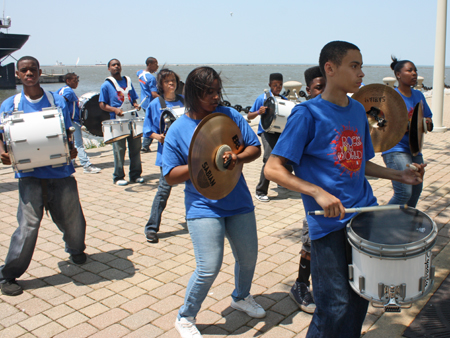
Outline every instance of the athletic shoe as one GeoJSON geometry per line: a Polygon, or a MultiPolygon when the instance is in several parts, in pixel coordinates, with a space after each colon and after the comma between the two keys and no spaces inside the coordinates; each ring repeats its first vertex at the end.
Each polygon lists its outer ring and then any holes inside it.
{"type": "Polygon", "coordinates": [[[150,149],[149,149],[143,148],[139,151],[142,153],[152,152],[151,151],[150,149]]]}
{"type": "Polygon", "coordinates": [[[262,202],[269,202],[270,200],[267,195],[260,195],[256,194],[256,199],[262,202]]]}
{"type": "Polygon", "coordinates": [[[70,258],[74,264],[80,265],[85,263],[87,259],[87,257],[85,253],[84,252],[80,254],[72,254],[71,253],[70,258]]]}
{"type": "Polygon", "coordinates": [[[181,336],[183,338],[202,338],[202,336],[198,330],[195,324],[196,322],[194,318],[192,317],[183,317],[179,319],[177,318],[175,322],[175,327],[181,336]]]}
{"type": "Polygon", "coordinates": [[[289,294],[291,298],[295,301],[302,311],[312,314],[315,311],[316,305],[313,300],[312,296],[307,285],[303,283],[296,281],[291,289],[289,294]]]}
{"type": "Polygon", "coordinates": [[[137,178],[133,181],[136,183],[144,183],[145,182],[144,178],[140,177],[137,178]]]}
{"type": "Polygon", "coordinates": [[[266,313],[264,309],[258,304],[256,302],[252,296],[253,295],[248,295],[245,299],[237,301],[232,300],[231,305],[231,307],[237,310],[245,312],[251,317],[256,318],[261,318],[265,317],[266,313]]]}
{"type": "Polygon", "coordinates": [[[154,231],[150,231],[146,233],[146,236],[147,242],[152,243],[158,243],[159,241],[159,239],[157,233],[154,231]]]}
{"type": "Polygon", "coordinates": [[[90,174],[95,174],[100,172],[101,170],[101,169],[92,165],[88,165],[90,166],[84,167],[84,169],[83,173],[90,174]]]}
{"type": "Polygon", "coordinates": [[[114,183],[119,186],[124,186],[128,185],[128,182],[125,180],[119,180],[114,183]]]}
{"type": "Polygon", "coordinates": [[[9,296],[15,296],[19,295],[23,293],[23,291],[22,287],[18,284],[16,280],[15,279],[10,281],[8,281],[0,284],[2,294],[9,296]]]}

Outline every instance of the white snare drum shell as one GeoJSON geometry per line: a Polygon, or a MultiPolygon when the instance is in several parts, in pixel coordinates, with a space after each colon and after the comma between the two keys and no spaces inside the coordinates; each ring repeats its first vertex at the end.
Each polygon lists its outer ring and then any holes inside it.
{"type": "Polygon", "coordinates": [[[273,97],[272,97],[267,100],[273,100],[272,106],[274,110],[273,112],[267,112],[261,116],[261,124],[265,132],[274,133],[281,133],[284,129],[288,118],[296,104],[291,101],[273,97]]]}
{"type": "Polygon", "coordinates": [[[139,117],[132,120],[131,121],[131,125],[133,138],[137,138],[142,137],[143,133],[144,121],[146,119],[142,118],[139,117]]]}
{"type": "Polygon", "coordinates": [[[102,122],[103,135],[105,144],[109,144],[118,141],[131,135],[131,128],[129,120],[107,120],[102,122]]]}
{"type": "Polygon", "coordinates": [[[47,166],[62,166],[70,163],[70,156],[63,116],[62,112],[60,108],[49,108],[39,112],[27,113],[17,112],[8,117],[4,122],[4,134],[13,167],[16,172],[21,171],[31,171],[35,168],[47,166]]]}
{"type": "Polygon", "coordinates": [[[424,213],[412,207],[404,210],[390,210],[362,213],[353,218],[347,226],[348,240],[352,247],[352,263],[349,267],[349,282],[354,291],[364,298],[387,307],[388,303],[399,307],[414,302],[428,293],[432,288],[434,276],[434,268],[431,263],[431,250],[436,241],[437,233],[436,223],[424,213]]]}

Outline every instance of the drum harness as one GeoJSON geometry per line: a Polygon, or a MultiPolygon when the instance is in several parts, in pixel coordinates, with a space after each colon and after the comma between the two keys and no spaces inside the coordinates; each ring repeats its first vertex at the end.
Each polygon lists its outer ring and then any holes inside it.
{"type": "Polygon", "coordinates": [[[112,83],[118,93],[122,93],[124,98],[124,100],[120,109],[124,110],[123,108],[127,106],[129,107],[125,109],[126,111],[134,109],[134,107],[130,101],[129,98],[128,94],[132,88],[131,84],[131,80],[128,76],[124,76],[125,80],[126,78],[127,87],[125,88],[120,87],[117,81],[111,76],[110,76],[105,79],[112,83]]]}
{"type": "MultiPolygon", "coordinates": [[[[40,179],[42,192],[43,204],[45,212],[46,212],[47,216],[49,216],[48,212],[49,210],[48,197],[48,179],[40,179]]],[[[20,93],[14,96],[14,108],[13,112],[15,112],[19,110],[19,104],[22,98],[22,93],[20,93]]],[[[55,107],[55,103],[53,95],[43,89],[44,94],[47,98],[50,104],[50,107],[55,107]]]]}

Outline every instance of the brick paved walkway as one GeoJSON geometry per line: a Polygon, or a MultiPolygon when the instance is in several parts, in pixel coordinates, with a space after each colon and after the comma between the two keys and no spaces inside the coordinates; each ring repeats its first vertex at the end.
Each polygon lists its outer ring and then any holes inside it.
{"type": "MultiPolygon", "coordinates": [[[[81,201],[88,225],[86,238],[88,262],[80,267],[69,262],[60,233],[49,217],[44,216],[31,266],[19,281],[26,291],[22,295],[15,297],[0,296],[0,337],[10,338],[17,337],[96,337],[179,337],[173,326],[178,309],[182,303],[186,285],[195,265],[194,254],[184,218],[183,185],[173,188],[163,220],[158,244],[147,244],[143,231],[156,190],[160,171],[154,166],[156,145],[152,145],[153,153],[142,154],[144,183],[120,187],[112,185],[113,158],[111,146],[88,150],[92,162],[104,169],[97,175],[85,175],[79,167],[75,176],[78,182],[81,201]]],[[[230,294],[233,289],[233,256],[227,242],[222,269],[198,315],[198,326],[204,337],[238,336],[243,337],[305,337],[311,316],[299,310],[288,294],[297,273],[299,257],[301,221],[304,215],[300,194],[281,188],[272,183],[270,187],[270,203],[262,203],[255,200],[259,240],[259,256],[251,292],[267,311],[266,319],[254,319],[230,308],[230,294]]],[[[439,229],[438,241],[433,251],[435,256],[448,244],[450,233],[449,217],[450,213],[450,133],[426,135],[424,156],[428,164],[424,189],[418,207],[434,219],[439,229]]],[[[0,263],[5,259],[11,235],[17,226],[16,215],[18,200],[17,183],[10,168],[3,167],[0,171],[1,216],[0,233],[0,263]]],[[[421,308],[416,304],[411,310],[403,310],[401,314],[382,314],[381,310],[370,308],[364,327],[367,337],[399,337],[421,308]]],[[[383,180],[369,179],[380,204],[386,203],[392,194],[391,182],[383,180]]],[[[261,158],[243,168],[252,194],[260,174],[261,158]]],[[[437,285],[448,273],[448,263],[441,254],[435,261],[437,268],[437,285]]],[[[377,155],[375,162],[382,164],[381,157],[377,155]]]]}

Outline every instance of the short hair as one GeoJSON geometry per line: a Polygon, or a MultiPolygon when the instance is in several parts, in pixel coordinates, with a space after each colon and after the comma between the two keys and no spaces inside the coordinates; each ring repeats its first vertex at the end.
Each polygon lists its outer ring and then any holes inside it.
{"type": "Polygon", "coordinates": [[[321,71],[319,66],[314,66],[305,70],[304,74],[306,85],[306,86],[310,87],[311,84],[314,79],[320,77],[324,77],[321,71]]]}
{"type": "Polygon", "coordinates": [[[67,81],[75,77],[77,77],[77,75],[73,72],[71,72],[64,75],[64,82],[67,83],[67,81]]]}
{"type": "Polygon", "coordinates": [[[18,60],[16,64],[17,70],[19,69],[19,63],[22,61],[32,61],[36,63],[38,68],[39,69],[40,69],[40,65],[38,60],[34,57],[30,56],[24,56],[22,57],[18,60]]]}
{"type": "Polygon", "coordinates": [[[109,68],[112,61],[116,60],[120,62],[119,63],[121,62],[116,58],[111,59],[108,63],[107,66],[109,68]]]}
{"type": "MultiPolygon", "coordinates": [[[[204,66],[193,69],[195,70],[191,71],[187,77],[184,89],[185,93],[185,105],[187,110],[198,111],[200,106],[200,99],[204,97],[208,89],[212,87],[214,81],[218,80],[220,88],[222,90],[222,81],[219,74],[213,68],[204,66]]],[[[219,100],[222,101],[222,94],[219,100]]]]}
{"type": "Polygon", "coordinates": [[[332,41],[327,44],[322,48],[319,59],[319,66],[322,73],[325,78],[326,76],[324,67],[326,62],[333,62],[336,66],[340,66],[344,57],[347,55],[348,50],[356,50],[360,51],[360,49],[355,45],[351,43],[343,41],[332,41]]]}
{"type": "Polygon", "coordinates": [[[178,75],[173,71],[166,68],[160,70],[157,76],[157,87],[158,93],[162,95],[164,97],[163,85],[164,79],[171,75],[173,75],[175,76],[176,84],[176,89],[174,90],[177,90],[179,85],[180,79],[178,75]]]}
{"type": "Polygon", "coordinates": [[[406,63],[410,63],[414,65],[415,67],[415,65],[412,61],[408,60],[398,60],[395,56],[391,55],[392,62],[390,66],[390,67],[394,72],[395,77],[397,78],[396,74],[401,71],[401,70],[404,66],[406,63]]]}
{"type": "Polygon", "coordinates": [[[270,73],[269,79],[269,83],[273,81],[281,81],[282,83],[283,79],[283,75],[280,73],[272,73],[271,75],[270,73]]]}
{"type": "Polygon", "coordinates": [[[151,63],[158,61],[155,59],[157,58],[152,57],[148,57],[145,62],[147,66],[151,63]]]}

